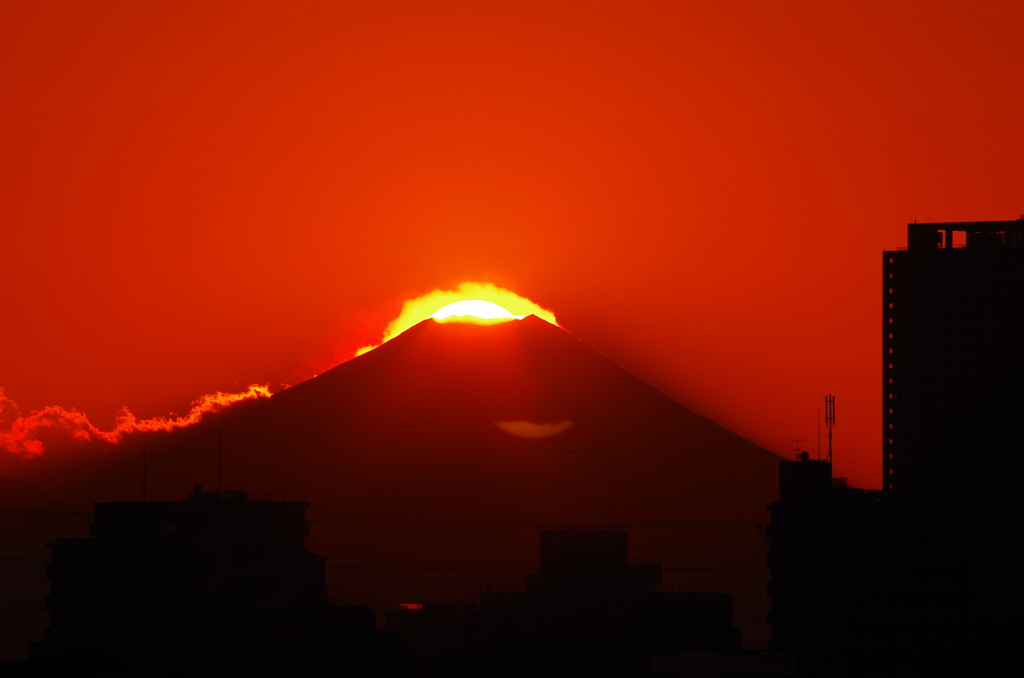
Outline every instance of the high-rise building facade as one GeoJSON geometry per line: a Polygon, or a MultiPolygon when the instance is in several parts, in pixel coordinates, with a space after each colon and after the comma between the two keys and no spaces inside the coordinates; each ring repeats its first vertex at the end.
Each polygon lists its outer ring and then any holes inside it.
{"type": "Polygon", "coordinates": [[[950,506],[983,506],[1017,496],[1024,449],[1024,221],[908,224],[908,247],[883,253],[883,486],[888,495],[904,500],[937,502],[950,506]]]}

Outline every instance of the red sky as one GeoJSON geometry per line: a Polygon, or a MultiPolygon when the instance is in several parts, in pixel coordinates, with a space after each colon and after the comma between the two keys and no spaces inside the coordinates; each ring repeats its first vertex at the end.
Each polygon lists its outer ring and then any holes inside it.
{"type": "Polygon", "coordinates": [[[202,394],[259,383],[297,383],[374,341],[408,298],[467,280],[493,281],[555,311],[563,328],[679,401],[775,452],[788,454],[795,437],[814,449],[818,408],[827,391],[837,395],[837,472],[862,485],[877,486],[880,472],[880,251],[904,245],[907,222],[1012,219],[1024,212],[1024,60],[1020,55],[1024,4],[1017,2],[336,3],[84,2],[0,3],[0,258],[3,278],[0,385],[26,411],[48,405],[76,406],[105,428],[123,404],[142,417],[183,411],[202,394]]]}

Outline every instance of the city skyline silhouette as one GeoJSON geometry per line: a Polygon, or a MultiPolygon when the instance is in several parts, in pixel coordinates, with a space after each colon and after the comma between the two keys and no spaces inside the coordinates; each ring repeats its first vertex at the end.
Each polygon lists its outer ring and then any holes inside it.
{"type": "MultiPolygon", "coordinates": [[[[164,655],[179,659],[307,672],[350,670],[380,676],[437,671],[449,675],[499,671],[503,675],[647,675],[700,670],[786,675],[869,675],[881,670],[1002,667],[1013,661],[1024,589],[1001,538],[1017,529],[1023,504],[1014,490],[1021,434],[1008,417],[1019,408],[1024,292],[1024,221],[908,224],[908,248],[883,254],[884,491],[858,489],[832,473],[835,396],[825,396],[828,452],[823,461],[798,450],[795,461],[782,461],[679,406],[556,326],[531,315],[495,324],[422,322],[370,353],[270,398],[239,403],[185,429],[147,433],[141,459],[115,450],[102,470],[51,454],[31,478],[67,498],[116,494],[141,475],[142,502],[95,502],[95,512],[28,507],[45,495],[27,483],[4,478],[26,505],[3,510],[10,518],[92,516],[88,538],[56,538],[47,567],[49,629],[19,670],[45,676],[90,666],[118,673],[164,655]],[[222,489],[225,430],[238,467],[230,471],[235,482],[276,482],[286,494],[262,495],[222,489]],[[544,438],[514,436],[499,423],[521,418],[573,421],[573,427],[544,438]],[[216,462],[216,490],[195,484],[187,502],[158,500],[188,475],[210,474],[216,462]],[[540,528],[539,567],[498,563],[530,552],[509,536],[540,528]],[[633,561],[627,537],[645,530],[671,530],[643,543],[662,552],[633,561]],[[312,524],[341,530],[312,540],[318,551],[368,559],[362,565],[316,555],[304,545],[312,524]],[[325,504],[336,517],[307,519],[301,489],[325,504]],[[676,585],[697,577],[699,590],[659,591],[666,573],[676,585]],[[1004,601],[997,609],[975,587],[983,577],[1004,601]],[[554,530],[540,526],[543,512],[571,517],[554,530]],[[735,529],[755,530],[764,541],[756,548],[735,529]],[[778,467],[778,495],[760,484],[778,467]],[[418,579],[426,572],[442,575],[438,590],[418,579]],[[676,564],[694,556],[719,560],[715,565],[676,564]],[[336,464],[324,466],[323,450],[332,450],[336,464]],[[768,525],[756,516],[770,501],[768,525]],[[760,581],[771,603],[752,592],[760,581]],[[737,607],[767,612],[737,616],[737,607]],[[985,439],[983,456],[969,443],[985,439]]],[[[37,524],[21,535],[30,544],[54,529],[37,524]]],[[[23,595],[41,582],[7,581],[23,595]]]]}

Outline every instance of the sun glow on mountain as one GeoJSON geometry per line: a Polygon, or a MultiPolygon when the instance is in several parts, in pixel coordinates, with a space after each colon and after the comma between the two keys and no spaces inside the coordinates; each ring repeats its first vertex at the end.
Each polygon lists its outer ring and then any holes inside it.
{"type": "Polygon", "coordinates": [[[399,316],[389,324],[380,343],[360,348],[355,355],[359,356],[394,338],[424,320],[432,318],[439,322],[466,322],[476,324],[490,324],[524,318],[529,315],[534,315],[557,326],[557,320],[552,312],[513,292],[490,283],[464,282],[453,290],[436,290],[417,298],[406,301],[399,316]]]}
{"type": "Polygon", "coordinates": [[[449,304],[430,316],[437,322],[467,322],[477,324],[488,324],[519,319],[527,316],[518,316],[514,315],[506,309],[492,302],[481,300],[466,300],[449,304]]]}
{"type": "Polygon", "coordinates": [[[500,428],[506,432],[518,437],[530,439],[537,439],[550,437],[561,433],[569,429],[574,423],[570,420],[565,420],[555,423],[540,423],[524,420],[518,421],[499,421],[494,423],[500,428]]]}

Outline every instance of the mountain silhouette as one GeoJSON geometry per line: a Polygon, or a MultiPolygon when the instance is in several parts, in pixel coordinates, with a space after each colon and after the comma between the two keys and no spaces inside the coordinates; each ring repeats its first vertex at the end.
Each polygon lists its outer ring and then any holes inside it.
{"type": "Polygon", "coordinates": [[[501,431],[494,422],[527,419],[551,422],[570,420],[574,426],[546,446],[551,449],[619,450],[633,445],[723,453],[756,449],[744,440],[689,411],[597,353],[565,331],[532,315],[522,320],[487,326],[426,320],[394,340],[361,357],[276,395],[266,409],[345,445],[403,447],[527,449],[538,443],[525,443],[501,431]]]}
{"type": "MultiPolygon", "coordinates": [[[[301,496],[311,502],[310,519],[326,521],[312,526],[308,545],[335,565],[481,567],[521,567],[536,562],[536,526],[556,524],[746,524],[767,522],[766,506],[776,498],[778,457],[683,407],[556,326],[532,316],[488,326],[426,320],[378,348],[266,399],[240,403],[195,425],[174,432],[131,435],[113,452],[87,454],[52,445],[42,457],[4,469],[80,510],[94,501],[138,501],[141,495],[142,451],[145,447],[147,493],[150,500],[182,500],[195,483],[217,490],[219,457],[223,489],[301,496]],[[531,439],[513,435],[498,423],[562,424],[557,435],[531,439]]],[[[763,566],[764,546],[754,528],[672,528],[630,529],[633,555],[660,558],[665,565],[763,566]]],[[[473,593],[481,579],[412,572],[332,571],[332,593],[347,603],[370,604],[380,611],[401,602],[473,593]]],[[[750,589],[757,600],[746,612],[764,613],[764,575],[751,582],[709,577],[677,579],[679,585],[713,584],[750,589]]]]}
{"type": "Polygon", "coordinates": [[[397,496],[411,498],[446,520],[464,517],[465,511],[505,517],[514,505],[523,519],[623,519],[652,522],[671,516],[704,519],[763,519],[765,507],[774,495],[777,457],[687,409],[608,360],[565,331],[531,315],[526,319],[487,326],[426,320],[383,346],[263,401],[250,402],[178,434],[183,443],[219,440],[230,456],[228,476],[267,487],[268,483],[252,471],[271,471],[280,491],[371,501],[386,494],[392,497],[391,509],[377,508],[399,517],[407,514],[397,496]],[[572,423],[560,434],[538,439],[512,436],[498,422],[572,423]],[[244,468],[237,467],[244,449],[244,468]]]}
{"type": "MultiPolygon", "coordinates": [[[[117,451],[101,455],[73,453],[74,446],[49,445],[43,459],[7,467],[5,471],[74,501],[85,493],[133,500],[139,492],[140,448],[149,448],[150,482],[154,492],[173,487],[188,488],[198,480],[208,487],[216,483],[216,447],[221,451],[226,486],[299,494],[332,501],[397,490],[429,495],[430,489],[461,483],[486,486],[489,496],[515,487],[535,496],[529,512],[548,518],[576,513],[654,519],[663,512],[757,518],[775,494],[777,457],[689,410],[610,361],[562,329],[531,315],[524,319],[486,326],[425,320],[383,346],[266,399],[240,403],[191,427],[173,432],[129,435],[117,451]],[[561,424],[564,431],[546,438],[522,438],[498,424],[523,421],[538,424],[561,424]],[[551,485],[552,497],[543,496],[543,487],[551,485]]],[[[434,497],[436,506],[471,490],[465,485],[458,493],[434,497]]]]}

